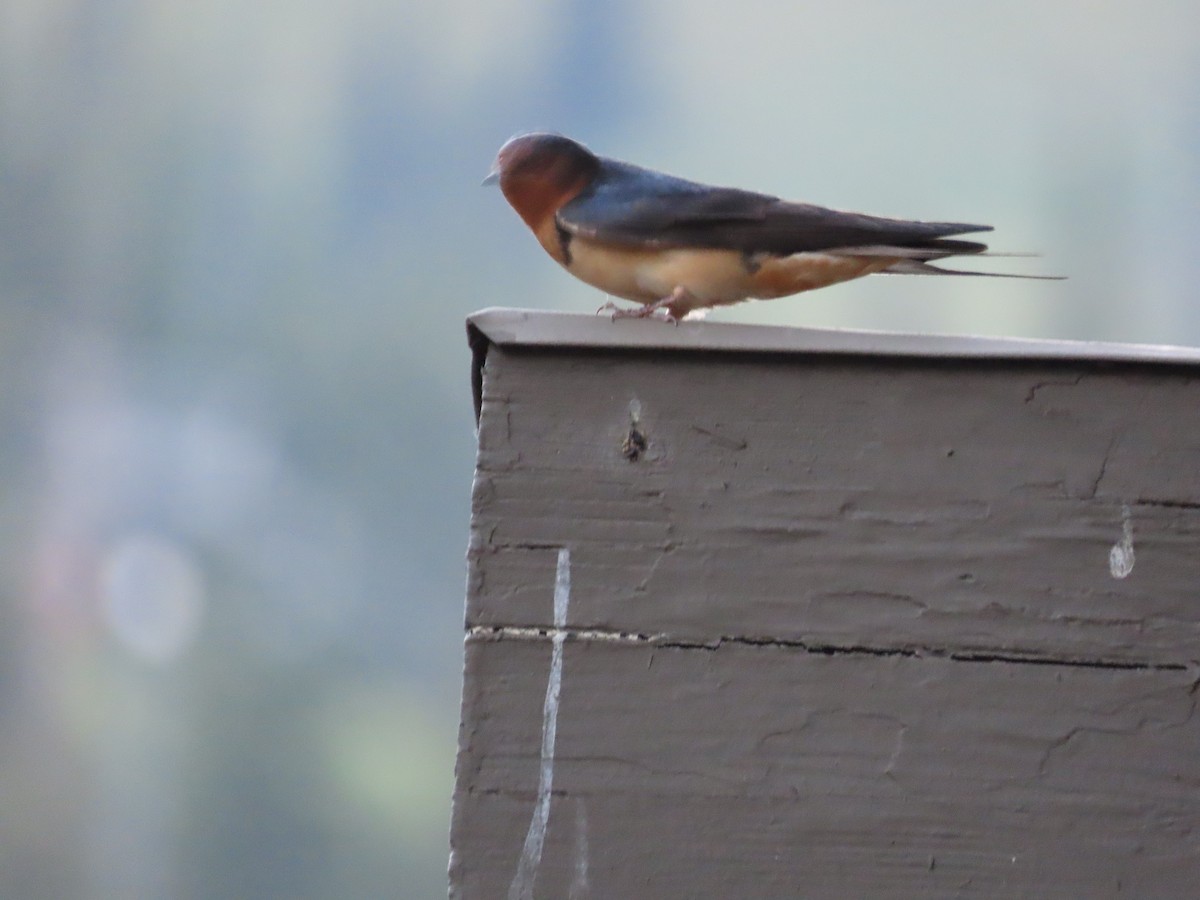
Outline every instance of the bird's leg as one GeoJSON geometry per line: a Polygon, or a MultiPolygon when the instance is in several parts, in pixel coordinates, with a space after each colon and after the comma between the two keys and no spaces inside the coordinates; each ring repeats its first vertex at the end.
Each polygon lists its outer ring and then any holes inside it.
{"type": "Polygon", "coordinates": [[[653,306],[663,308],[666,312],[667,319],[677,324],[679,320],[685,317],[692,311],[703,304],[684,286],[679,285],[672,291],[671,295],[659,301],[653,306]]]}
{"type": "Polygon", "coordinates": [[[612,309],[611,316],[613,321],[623,318],[635,318],[639,319],[654,318],[661,318],[665,321],[675,321],[663,304],[663,301],[632,308],[622,308],[610,303],[597,312],[612,309]],[[660,311],[665,314],[661,316],[655,315],[660,311]]]}
{"type": "Polygon", "coordinates": [[[661,318],[676,325],[680,319],[693,309],[696,304],[696,299],[684,286],[677,286],[670,295],[655,302],[631,309],[618,308],[610,302],[600,309],[612,309],[612,320],[620,318],[661,318]]]}

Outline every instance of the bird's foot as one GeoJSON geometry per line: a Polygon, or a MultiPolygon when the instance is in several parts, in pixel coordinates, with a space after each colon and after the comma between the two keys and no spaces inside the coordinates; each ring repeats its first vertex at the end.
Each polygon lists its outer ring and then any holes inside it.
{"type": "Polygon", "coordinates": [[[613,321],[618,319],[631,318],[642,319],[653,318],[677,323],[677,319],[666,306],[664,301],[653,303],[631,308],[620,307],[610,301],[597,309],[597,314],[609,312],[613,321]]]}
{"type": "Polygon", "coordinates": [[[679,286],[674,289],[670,295],[655,302],[632,308],[620,308],[610,301],[600,308],[597,312],[611,311],[611,317],[614,321],[619,318],[636,318],[641,319],[652,318],[676,324],[697,305],[696,299],[686,288],[679,286]]]}
{"type": "Polygon", "coordinates": [[[666,320],[676,324],[690,313],[703,305],[688,289],[680,285],[675,287],[671,294],[648,306],[647,309],[654,313],[661,311],[666,320]]]}

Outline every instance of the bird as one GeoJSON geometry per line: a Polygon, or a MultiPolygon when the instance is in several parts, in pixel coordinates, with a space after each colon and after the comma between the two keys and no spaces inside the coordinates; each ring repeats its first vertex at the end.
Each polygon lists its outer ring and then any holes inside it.
{"type": "Polygon", "coordinates": [[[612,310],[613,317],[656,317],[675,322],[700,311],[754,299],[775,299],[876,273],[984,276],[1053,279],[1059,276],[1018,275],[939,268],[932,263],[952,256],[985,254],[988,245],[956,236],[993,230],[988,225],[894,219],[838,210],[741,189],[708,185],[595,154],[582,144],[558,133],[536,132],[514,136],[501,147],[484,184],[498,183],[502,194],[552,258],[574,276],[609,295],[642,305],[623,309],[609,301],[597,311],[612,310]]]}

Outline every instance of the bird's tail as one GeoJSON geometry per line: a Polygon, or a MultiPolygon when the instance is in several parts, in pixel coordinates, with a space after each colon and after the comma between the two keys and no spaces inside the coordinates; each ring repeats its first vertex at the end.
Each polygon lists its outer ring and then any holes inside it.
{"type": "MultiPolygon", "coordinates": [[[[1067,276],[1055,276],[983,272],[949,269],[938,267],[925,260],[915,259],[904,259],[882,270],[880,274],[906,274],[972,276],[987,277],[1014,278],[1041,280],[1065,280],[1067,276]]],[[[986,254],[990,255],[1002,255],[1000,254],[986,254]]]]}
{"type": "Polygon", "coordinates": [[[860,257],[900,257],[885,269],[880,270],[880,274],[909,274],[971,276],[1030,279],[1037,280],[1064,280],[1066,276],[1052,276],[981,272],[940,268],[931,263],[954,256],[1018,257],[1038,256],[1038,254],[1017,252],[1011,253],[991,252],[985,243],[957,239],[937,238],[914,245],[902,245],[884,244],[838,248],[822,252],[832,255],[860,257]]]}

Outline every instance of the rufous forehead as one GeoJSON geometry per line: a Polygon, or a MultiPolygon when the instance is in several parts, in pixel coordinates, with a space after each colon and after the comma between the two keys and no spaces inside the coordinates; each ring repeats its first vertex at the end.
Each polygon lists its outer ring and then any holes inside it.
{"type": "Polygon", "coordinates": [[[584,157],[591,156],[586,148],[563,136],[552,133],[530,133],[513,137],[502,146],[496,158],[502,167],[510,167],[530,162],[543,161],[547,162],[561,158],[584,157]]]}
{"type": "Polygon", "coordinates": [[[497,159],[503,164],[508,164],[516,162],[530,155],[534,149],[533,143],[528,136],[519,136],[509,140],[500,148],[497,159]]]}

